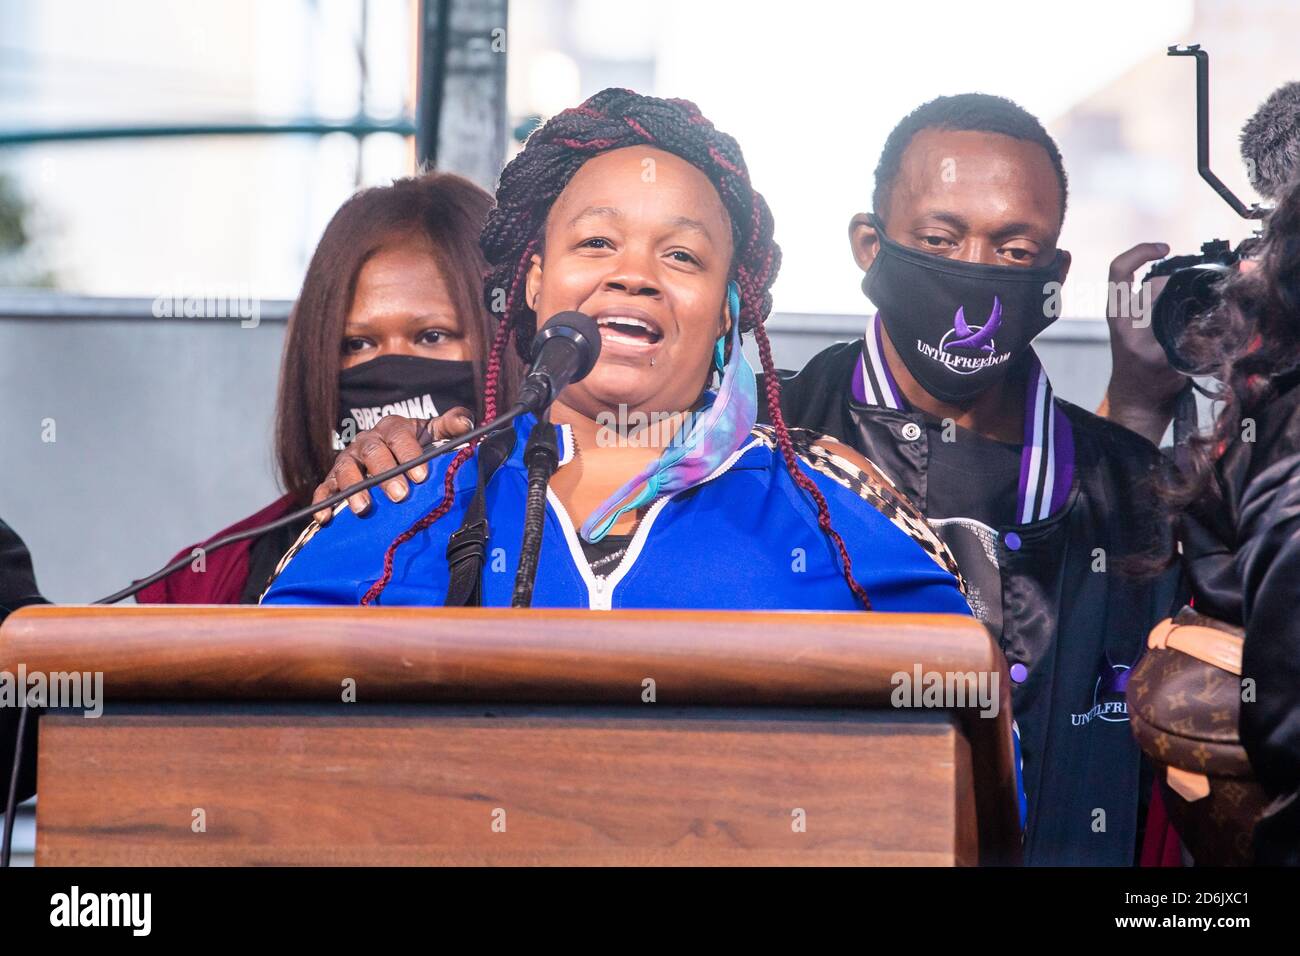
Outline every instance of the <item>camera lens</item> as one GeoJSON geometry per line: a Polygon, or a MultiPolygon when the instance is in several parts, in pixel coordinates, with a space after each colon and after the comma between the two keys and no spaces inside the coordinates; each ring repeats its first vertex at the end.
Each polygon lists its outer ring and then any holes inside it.
{"type": "Polygon", "coordinates": [[[1155,303],[1152,320],[1154,335],[1163,348],[1172,367],[1183,374],[1204,374],[1210,370],[1202,367],[1181,352],[1182,339],[1187,328],[1193,320],[1211,310],[1217,302],[1217,286],[1231,269],[1227,266],[1219,263],[1204,263],[1173,272],[1155,303]]]}

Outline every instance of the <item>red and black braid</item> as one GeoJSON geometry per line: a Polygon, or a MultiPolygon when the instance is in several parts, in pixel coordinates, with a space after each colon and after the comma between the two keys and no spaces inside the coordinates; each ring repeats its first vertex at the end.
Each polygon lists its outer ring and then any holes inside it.
{"type": "MultiPolygon", "coordinates": [[[[454,456],[448,466],[444,480],[444,495],[439,504],[394,539],[385,552],[383,570],[379,579],[367,590],[360,603],[364,606],[372,604],[387,586],[393,575],[396,551],[403,544],[447,514],[453,504],[455,492],[454,484],[456,475],[461,467],[474,453],[476,445],[467,445],[454,456]]],[[[486,368],[484,410],[485,422],[495,417],[499,393],[501,364],[511,333],[511,327],[503,322],[497,327],[486,368]]]]}
{"type": "MultiPolygon", "coordinates": [[[[549,210],[580,167],[589,159],[604,152],[632,146],[653,146],[680,157],[704,172],[718,192],[730,217],[734,246],[733,275],[741,293],[740,329],[756,334],[765,373],[768,411],[786,468],[797,485],[809,494],[817,510],[818,524],[837,550],[846,582],[864,608],[871,608],[866,592],[853,577],[849,552],[832,524],[825,497],[799,465],[780,407],[780,388],[763,325],[772,307],[771,287],[781,264],[781,251],[774,239],[773,215],[762,196],[752,188],[743,154],[734,138],[717,130],[691,101],[643,96],[627,90],[608,88],[577,107],[559,113],[531,135],[523,149],[502,171],[493,208],[479,240],[490,267],[483,289],[487,306],[502,322],[493,343],[486,379],[485,416],[494,417],[501,358],[511,336],[522,359],[529,360],[538,318],[525,300],[524,283],[534,255],[539,251],[549,210]]],[[[395,548],[446,514],[452,505],[454,475],[470,456],[468,448],[454,457],[446,472],[444,497],[438,506],[395,540],[386,553],[383,575],[367,593],[362,603],[371,604],[391,578],[395,548]]]]}
{"type": "Polygon", "coordinates": [[[798,466],[796,454],[780,409],[780,384],[772,358],[770,344],[763,325],[759,325],[755,332],[764,373],[769,414],[787,470],[796,484],[812,497],[818,514],[818,524],[824,534],[832,541],[840,556],[842,573],[848,586],[865,610],[871,610],[871,603],[866,592],[853,576],[851,558],[839,533],[833,528],[828,504],[824,496],[813,480],[798,466]]]}

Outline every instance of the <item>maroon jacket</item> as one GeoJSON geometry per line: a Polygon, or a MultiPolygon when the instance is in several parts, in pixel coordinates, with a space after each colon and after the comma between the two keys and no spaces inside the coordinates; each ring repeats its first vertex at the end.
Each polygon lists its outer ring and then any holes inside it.
{"type": "MultiPolygon", "coordinates": [[[[234,544],[205,556],[205,571],[197,572],[191,567],[184,568],[140,591],[135,598],[140,604],[238,604],[249,578],[251,550],[258,539],[253,538],[234,544]]],[[[292,496],[286,495],[267,507],[212,536],[209,541],[273,521],[293,510],[292,496]]],[[[180,550],[172,560],[191,554],[197,545],[180,550]]]]}

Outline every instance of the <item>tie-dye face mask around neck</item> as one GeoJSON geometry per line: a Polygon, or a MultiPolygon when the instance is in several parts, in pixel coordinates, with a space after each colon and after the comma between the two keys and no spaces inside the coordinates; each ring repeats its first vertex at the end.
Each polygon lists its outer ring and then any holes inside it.
{"type": "Polygon", "coordinates": [[[690,413],[661,456],[612,494],[582,525],[580,533],[589,543],[601,540],[623,514],[643,507],[659,497],[687,489],[707,479],[743,444],[757,421],[757,392],[755,375],[742,351],[738,317],[740,313],[739,289],[732,281],[727,291],[731,321],[729,358],[721,336],[715,346],[715,364],[723,373],[717,393],[707,392],[702,409],[690,413]]]}

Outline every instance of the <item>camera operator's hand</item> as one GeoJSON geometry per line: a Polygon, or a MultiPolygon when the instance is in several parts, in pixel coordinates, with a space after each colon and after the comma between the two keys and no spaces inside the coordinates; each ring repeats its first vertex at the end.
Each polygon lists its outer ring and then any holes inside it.
{"type": "Polygon", "coordinates": [[[1169,255],[1169,245],[1162,243],[1141,243],[1118,255],[1110,265],[1109,279],[1111,290],[1120,285],[1119,294],[1109,294],[1107,311],[1112,359],[1112,371],[1106,394],[1097,413],[1130,429],[1158,445],[1173,416],[1175,399],[1186,383],[1186,378],[1172,368],[1151,327],[1151,310],[1166,280],[1160,277],[1136,293],[1131,290],[1135,274],[1142,265],[1169,255]]]}
{"type": "MultiPolygon", "coordinates": [[[[342,489],[418,456],[429,443],[460,437],[474,427],[468,409],[457,407],[430,421],[420,421],[394,415],[384,417],[371,429],[361,432],[339,455],[329,473],[313,494],[313,502],[318,502],[342,489]]],[[[409,489],[404,476],[399,476],[381,485],[392,501],[399,501],[405,498],[409,489]]],[[[347,502],[353,512],[360,515],[370,507],[369,491],[362,491],[350,497],[347,502]]],[[[428,464],[420,464],[407,473],[416,483],[425,481],[428,474],[428,464]]],[[[322,526],[332,518],[332,509],[326,508],[313,515],[322,526]]]]}

